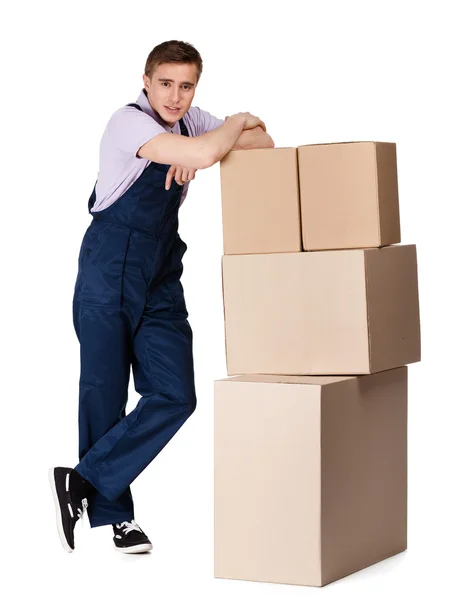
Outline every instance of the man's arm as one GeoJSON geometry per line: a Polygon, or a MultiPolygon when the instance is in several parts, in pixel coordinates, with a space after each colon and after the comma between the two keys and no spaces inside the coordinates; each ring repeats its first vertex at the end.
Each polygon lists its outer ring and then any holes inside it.
{"type": "Polygon", "coordinates": [[[232,148],[232,150],[240,150],[262,148],[274,148],[274,142],[269,134],[265,132],[261,126],[258,126],[254,128],[242,131],[235,144],[232,148]]]}
{"type": "Polygon", "coordinates": [[[186,168],[203,169],[210,167],[222,158],[233,147],[249,120],[251,128],[258,119],[247,113],[239,113],[231,117],[221,126],[214,130],[195,137],[188,137],[180,135],[175,135],[165,132],[157,135],[140,147],[137,154],[139,156],[158,163],[176,165],[186,168]]]}
{"type": "MultiPolygon", "coordinates": [[[[164,164],[178,165],[180,167],[191,169],[205,169],[220,161],[233,147],[243,132],[261,127],[264,134],[265,125],[259,118],[247,112],[235,114],[227,118],[224,124],[213,130],[198,136],[190,137],[179,135],[173,135],[166,132],[159,133],[139,148],[137,155],[148,160],[164,164]]],[[[265,136],[256,138],[259,134],[255,132],[250,137],[243,140],[247,144],[266,144],[273,142],[265,136]]]]}

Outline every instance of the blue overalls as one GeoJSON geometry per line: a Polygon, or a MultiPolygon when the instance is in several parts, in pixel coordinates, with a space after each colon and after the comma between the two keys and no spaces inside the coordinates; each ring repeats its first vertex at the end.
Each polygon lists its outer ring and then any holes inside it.
{"type": "MultiPolygon", "coordinates": [[[[81,369],[79,387],[79,464],[74,468],[98,490],[89,500],[88,515],[92,527],[134,519],[133,502],[129,485],[158,454],[196,408],[192,346],[192,334],[180,279],[183,270],[182,259],[187,247],[178,234],[178,213],[183,187],[173,180],[169,190],[165,190],[165,179],[170,166],[151,162],[136,181],[110,206],[99,212],[91,212],[95,199],[95,186],[87,205],[93,218],[83,238],[78,261],[78,273],[74,291],[73,308],[74,325],[80,344],[81,369]],[[133,370],[135,389],[142,396],[134,410],[125,415],[131,366],[133,370]]],[[[181,133],[188,136],[187,126],[180,119],[181,133]]]]}

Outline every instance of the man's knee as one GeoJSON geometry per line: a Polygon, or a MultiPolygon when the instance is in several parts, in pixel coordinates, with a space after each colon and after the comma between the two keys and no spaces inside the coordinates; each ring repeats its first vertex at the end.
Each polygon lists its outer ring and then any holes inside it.
{"type": "Polygon", "coordinates": [[[176,390],[168,391],[162,390],[149,395],[147,398],[150,404],[154,403],[157,397],[165,402],[177,405],[184,411],[188,412],[188,416],[193,413],[197,405],[197,401],[195,389],[189,385],[176,390]]]}
{"type": "Polygon", "coordinates": [[[190,400],[189,407],[190,415],[194,412],[197,406],[197,400],[196,395],[197,394],[193,393],[190,400]]]}
{"type": "Polygon", "coordinates": [[[186,408],[189,417],[195,410],[197,405],[196,391],[192,388],[190,389],[186,389],[181,395],[179,400],[186,408]]]}

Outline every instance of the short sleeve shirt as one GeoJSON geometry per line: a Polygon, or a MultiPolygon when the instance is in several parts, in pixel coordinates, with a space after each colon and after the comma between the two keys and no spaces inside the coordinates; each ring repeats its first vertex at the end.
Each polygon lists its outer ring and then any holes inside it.
{"type": "MultiPolygon", "coordinates": [[[[112,115],[107,124],[100,143],[99,158],[99,168],[96,186],[96,200],[92,210],[94,212],[103,210],[115,202],[138,178],[151,161],[135,155],[140,147],[158,134],[166,132],[180,134],[180,125],[177,121],[172,129],[152,108],[143,88],[136,102],[143,110],[143,112],[132,106],[124,106],[120,108],[112,115]]],[[[185,124],[191,137],[198,136],[213,130],[222,125],[224,121],[197,107],[191,106],[183,118],[185,124]]],[[[185,200],[190,182],[186,182],[183,187],[181,203],[185,200]]]]}

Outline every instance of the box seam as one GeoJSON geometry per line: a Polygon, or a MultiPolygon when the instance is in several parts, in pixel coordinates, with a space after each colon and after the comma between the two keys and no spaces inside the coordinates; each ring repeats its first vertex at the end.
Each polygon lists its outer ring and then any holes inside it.
{"type": "Polygon", "coordinates": [[[300,252],[305,251],[304,237],[305,233],[303,228],[302,207],[301,185],[300,168],[300,151],[298,146],[296,149],[296,163],[297,179],[298,201],[299,226],[300,238],[300,252]]]}
{"type": "Polygon", "coordinates": [[[371,328],[370,320],[369,301],[370,301],[368,292],[369,286],[368,270],[367,251],[363,251],[364,264],[365,284],[366,313],[367,329],[367,338],[368,342],[367,344],[368,366],[368,370],[371,374],[372,364],[372,351],[371,328]]]}

